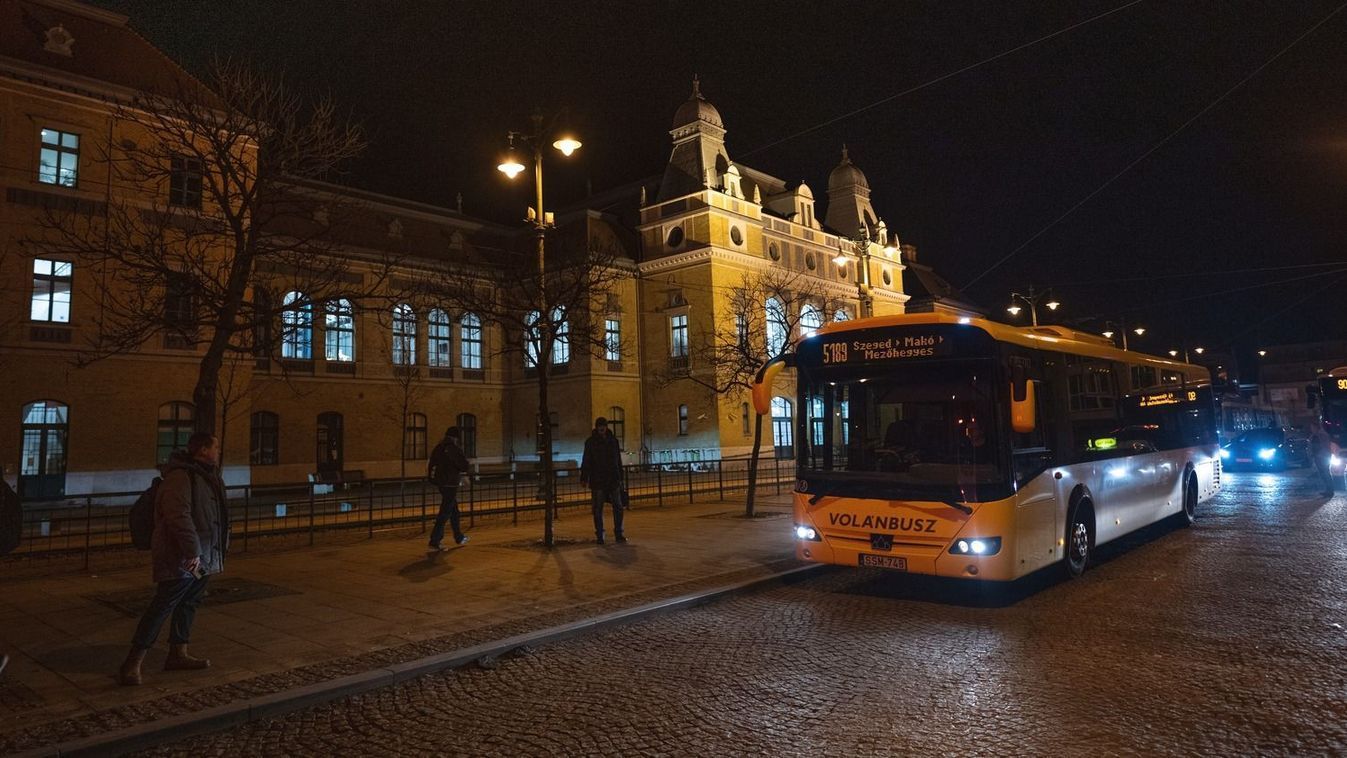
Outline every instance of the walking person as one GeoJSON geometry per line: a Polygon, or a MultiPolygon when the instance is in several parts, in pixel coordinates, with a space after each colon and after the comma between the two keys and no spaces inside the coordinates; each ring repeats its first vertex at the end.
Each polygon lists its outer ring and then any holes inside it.
{"type": "Polygon", "coordinates": [[[621,492],[623,471],[620,448],[614,435],[609,431],[605,417],[596,418],[593,432],[585,443],[580,472],[581,483],[589,486],[591,493],[596,542],[601,545],[605,544],[603,509],[605,500],[612,503],[614,536],[618,543],[627,542],[623,529],[623,514],[621,492]]]}
{"type": "Polygon", "coordinates": [[[1333,450],[1333,443],[1329,435],[1320,422],[1311,422],[1310,431],[1310,453],[1321,484],[1323,485],[1322,496],[1333,497],[1335,487],[1334,479],[1331,471],[1333,450]]]}
{"type": "Polygon", "coordinates": [[[164,671],[205,669],[210,666],[209,660],[191,656],[188,652],[192,623],[210,576],[221,573],[229,539],[229,525],[224,485],[219,472],[219,445],[217,437],[206,433],[195,433],[189,439],[186,450],[174,452],[164,467],[155,500],[154,527],[151,545],[154,581],[158,584],[155,595],[141,618],[133,636],[131,649],[119,672],[119,679],[122,685],[138,685],[142,683],[141,667],[148,650],[154,645],[165,620],[170,618],[169,653],[164,665],[164,671]]]}
{"type": "Polygon", "coordinates": [[[440,489],[442,503],[429,539],[429,547],[441,551],[446,521],[450,523],[456,545],[464,545],[469,538],[462,532],[457,497],[457,492],[461,476],[470,469],[469,463],[460,446],[461,433],[457,426],[451,426],[446,431],[444,437],[433,450],[428,462],[427,478],[440,489]]]}

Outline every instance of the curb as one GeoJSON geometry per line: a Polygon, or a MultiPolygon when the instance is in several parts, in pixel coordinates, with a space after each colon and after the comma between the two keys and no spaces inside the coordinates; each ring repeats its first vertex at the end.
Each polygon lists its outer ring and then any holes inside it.
{"type": "Polygon", "coordinates": [[[496,658],[523,647],[546,645],[610,627],[630,623],[661,614],[689,608],[769,584],[799,581],[825,569],[826,564],[812,564],[703,591],[648,603],[635,607],[384,667],[177,716],[152,721],[122,729],[21,752],[16,756],[78,756],[119,754],[280,716],[293,711],[396,684],[427,674],[459,668],[484,658],[496,658]]]}

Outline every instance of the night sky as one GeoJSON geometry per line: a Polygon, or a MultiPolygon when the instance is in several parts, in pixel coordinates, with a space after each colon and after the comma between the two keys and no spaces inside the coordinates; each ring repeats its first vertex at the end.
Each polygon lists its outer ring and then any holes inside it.
{"type": "Polygon", "coordinates": [[[1338,9],[1339,0],[1244,2],[951,2],[460,2],[289,0],[102,0],[102,5],[130,15],[135,28],[192,70],[218,54],[247,57],[313,92],[329,92],[369,128],[373,145],[342,181],[384,193],[452,206],[461,191],[467,213],[513,222],[528,202],[528,184],[507,185],[494,168],[506,129],[523,128],[533,107],[572,109],[586,145],[571,163],[548,166],[548,203],[555,206],[583,199],[587,180],[596,191],[660,173],[668,156],[671,114],[688,95],[693,73],[726,121],[729,157],[786,179],[807,181],[821,200],[843,141],[869,179],[880,216],[957,287],[977,279],[969,294],[1001,317],[1010,290],[1054,286],[1065,320],[1124,317],[1151,330],[1131,347],[1161,353],[1187,339],[1190,345],[1256,347],[1347,336],[1340,292],[1347,286],[1347,191],[1347,10],[1337,14],[1270,64],[1272,57],[1338,9]],[[1118,12],[797,137],[803,131],[1118,8],[1118,12]],[[1053,222],[1167,137],[1164,144],[1060,222],[1053,222]],[[1175,131],[1264,64],[1266,68],[1175,135],[1175,131]],[[1051,226],[989,275],[988,268],[1051,226]]]}

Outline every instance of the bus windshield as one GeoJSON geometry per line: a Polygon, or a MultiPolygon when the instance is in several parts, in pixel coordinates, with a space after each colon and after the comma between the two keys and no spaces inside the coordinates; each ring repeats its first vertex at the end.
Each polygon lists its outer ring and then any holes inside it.
{"type": "Polygon", "coordinates": [[[848,369],[845,373],[821,372],[815,377],[802,377],[804,388],[805,437],[800,453],[802,476],[836,492],[840,489],[859,495],[858,489],[888,492],[890,497],[928,496],[939,499],[977,500],[976,488],[1008,482],[999,452],[993,363],[987,359],[909,364],[900,368],[848,369]]]}

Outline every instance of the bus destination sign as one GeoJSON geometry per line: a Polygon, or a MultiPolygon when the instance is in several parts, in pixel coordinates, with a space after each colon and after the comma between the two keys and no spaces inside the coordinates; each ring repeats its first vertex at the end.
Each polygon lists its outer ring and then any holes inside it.
{"type": "Polygon", "coordinates": [[[1194,390],[1184,392],[1165,392],[1138,396],[1138,407],[1145,408],[1167,405],[1178,404],[1182,402],[1196,402],[1197,394],[1194,390]]]}
{"type": "Polygon", "coordinates": [[[823,365],[896,361],[943,356],[952,353],[952,344],[943,334],[915,333],[880,338],[868,335],[862,338],[853,338],[821,344],[823,365]]]}

